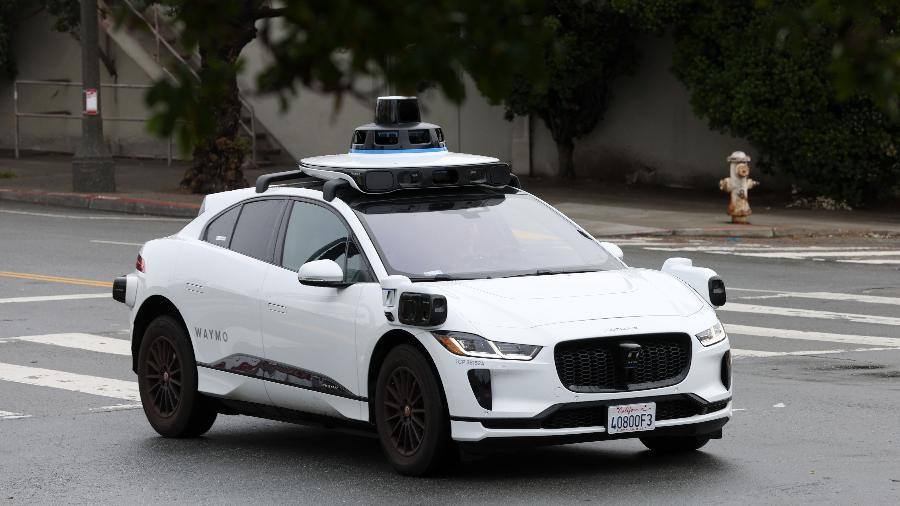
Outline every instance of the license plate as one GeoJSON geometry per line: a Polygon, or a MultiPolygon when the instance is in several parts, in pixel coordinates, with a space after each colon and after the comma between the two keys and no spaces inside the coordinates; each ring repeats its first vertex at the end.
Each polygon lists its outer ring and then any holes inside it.
{"type": "Polygon", "coordinates": [[[655,426],[655,418],[656,406],[654,402],[646,403],[612,406],[608,406],[608,412],[607,433],[612,434],[654,430],[655,426]]]}

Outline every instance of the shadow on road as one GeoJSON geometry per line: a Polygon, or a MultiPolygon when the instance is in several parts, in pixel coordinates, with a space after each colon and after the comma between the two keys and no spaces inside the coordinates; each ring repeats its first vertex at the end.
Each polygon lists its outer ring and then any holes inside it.
{"type": "MultiPolygon", "coordinates": [[[[205,468],[257,465],[288,475],[310,477],[312,473],[326,476],[331,480],[358,478],[406,481],[404,477],[395,474],[383,456],[377,438],[363,434],[267,422],[258,428],[234,427],[226,417],[224,424],[220,421],[206,437],[193,440],[173,440],[151,437],[138,444],[152,457],[184,462],[194,461],[205,468]]],[[[620,441],[612,443],[592,443],[524,449],[513,453],[503,453],[474,458],[466,458],[439,477],[425,480],[429,482],[452,480],[454,485],[489,485],[496,490],[508,485],[529,488],[528,484],[546,480],[560,480],[590,483],[596,488],[596,479],[613,479],[640,482],[650,479],[677,482],[690,481],[702,475],[704,480],[713,479],[733,471],[728,461],[714,455],[717,441],[712,441],[706,450],[684,455],[664,456],[652,454],[636,442],[626,443],[630,447],[624,450],[620,441]]],[[[410,485],[423,481],[412,479],[410,485]]]]}

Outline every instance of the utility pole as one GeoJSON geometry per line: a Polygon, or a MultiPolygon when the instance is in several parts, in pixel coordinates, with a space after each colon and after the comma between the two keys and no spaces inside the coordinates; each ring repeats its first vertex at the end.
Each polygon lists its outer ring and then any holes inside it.
{"type": "Polygon", "coordinates": [[[101,109],[100,104],[101,90],[100,83],[98,17],[97,0],[81,0],[81,33],[83,98],[82,134],[80,143],[73,160],[73,189],[77,192],[115,192],[115,164],[104,141],[101,109]]]}

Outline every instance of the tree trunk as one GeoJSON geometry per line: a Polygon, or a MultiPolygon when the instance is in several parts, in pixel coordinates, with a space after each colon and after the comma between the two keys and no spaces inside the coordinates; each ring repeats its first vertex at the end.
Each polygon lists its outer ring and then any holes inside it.
{"type": "MultiPolygon", "coordinates": [[[[243,165],[248,153],[247,143],[239,139],[241,114],[241,105],[236,73],[231,71],[225,79],[220,80],[221,88],[211,95],[201,95],[199,100],[208,100],[215,131],[213,136],[199,140],[193,151],[193,164],[186,171],[180,186],[194,193],[206,194],[247,187],[248,183],[243,174],[243,165]]],[[[201,44],[199,48],[201,59],[201,79],[204,74],[204,70],[209,64],[224,65],[233,70],[241,49],[255,37],[255,29],[251,18],[249,26],[234,31],[234,36],[218,40],[210,47],[205,47],[201,44]]]]}
{"type": "Polygon", "coordinates": [[[557,143],[559,170],[560,177],[563,179],[572,180],[576,178],[573,155],[574,153],[574,140],[570,138],[568,139],[560,139],[557,143]]]}
{"type": "Polygon", "coordinates": [[[573,155],[574,151],[575,125],[573,121],[575,113],[563,107],[556,101],[552,101],[551,106],[538,113],[549,130],[557,148],[559,177],[568,180],[572,180],[576,178],[573,155]]]}

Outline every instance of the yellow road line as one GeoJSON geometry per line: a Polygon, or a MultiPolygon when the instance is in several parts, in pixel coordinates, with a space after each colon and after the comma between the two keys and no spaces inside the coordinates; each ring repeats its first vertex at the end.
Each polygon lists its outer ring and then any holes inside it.
{"type": "Polygon", "coordinates": [[[24,273],[4,271],[0,271],[0,277],[5,277],[32,280],[59,283],[109,288],[112,287],[112,283],[103,281],[75,278],[42,275],[38,274],[24,273]]]}

